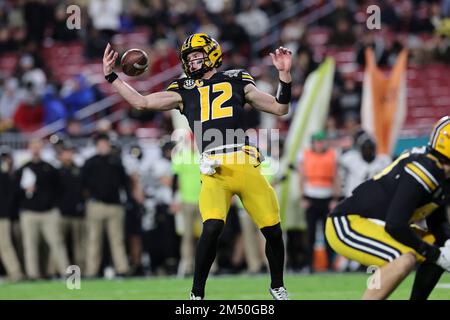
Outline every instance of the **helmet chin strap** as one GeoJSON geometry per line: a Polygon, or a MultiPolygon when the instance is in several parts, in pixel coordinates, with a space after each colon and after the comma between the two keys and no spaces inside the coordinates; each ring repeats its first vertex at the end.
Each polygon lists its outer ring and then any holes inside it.
{"type": "Polygon", "coordinates": [[[194,71],[190,73],[190,77],[196,80],[201,79],[206,72],[206,71],[203,66],[201,66],[203,67],[198,70],[194,71]]]}

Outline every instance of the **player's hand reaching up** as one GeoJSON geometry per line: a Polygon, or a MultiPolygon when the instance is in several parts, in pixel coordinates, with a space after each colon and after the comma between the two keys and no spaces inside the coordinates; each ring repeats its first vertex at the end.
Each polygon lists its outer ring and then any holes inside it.
{"type": "Polygon", "coordinates": [[[278,71],[283,72],[290,72],[291,67],[292,63],[292,52],[287,49],[287,48],[283,47],[279,47],[279,48],[275,50],[275,53],[270,53],[270,55],[272,59],[273,64],[277,69],[278,71]]]}
{"type": "Polygon", "coordinates": [[[104,76],[108,75],[112,73],[115,65],[116,60],[118,57],[118,52],[114,51],[109,43],[108,44],[105,49],[103,59],[103,66],[104,76]]]}

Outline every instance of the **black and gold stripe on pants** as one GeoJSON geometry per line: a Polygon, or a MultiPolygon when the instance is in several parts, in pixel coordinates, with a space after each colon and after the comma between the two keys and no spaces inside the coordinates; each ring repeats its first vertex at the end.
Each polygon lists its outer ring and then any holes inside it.
{"type": "Polygon", "coordinates": [[[357,261],[364,265],[374,265],[381,266],[396,259],[407,252],[411,252],[415,254],[419,262],[423,261],[424,257],[420,255],[413,249],[399,242],[393,238],[386,232],[382,223],[378,223],[373,220],[362,217],[358,215],[345,215],[339,216],[328,217],[326,224],[326,237],[331,247],[338,253],[351,260],[357,261]]]}

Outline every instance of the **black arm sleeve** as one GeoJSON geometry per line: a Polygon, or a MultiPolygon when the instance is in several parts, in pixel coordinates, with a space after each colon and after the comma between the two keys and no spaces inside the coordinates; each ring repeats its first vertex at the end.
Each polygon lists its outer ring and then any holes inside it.
{"type": "Polygon", "coordinates": [[[442,206],[431,214],[426,220],[429,231],[434,235],[436,239],[436,244],[441,247],[446,241],[446,240],[450,239],[450,224],[448,220],[447,211],[447,206],[442,206]]]}
{"type": "Polygon", "coordinates": [[[434,261],[439,257],[440,252],[438,247],[430,245],[421,239],[409,226],[409,221],[413,213],[420,203],[427,195],[425,189],[412,177],[408,174],[402,174],[398,185],[387,213],[385,229],[393,238],[405,245],[412,248],[420,254],[426,257],[427,260],[434,261]]]}

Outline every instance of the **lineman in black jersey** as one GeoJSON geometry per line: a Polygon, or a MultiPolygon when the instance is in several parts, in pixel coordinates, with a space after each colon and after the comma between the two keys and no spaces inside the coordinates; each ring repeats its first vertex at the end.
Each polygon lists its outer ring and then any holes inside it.
{"type": "Polygon", "coordinates": [[[224,226],[232,196],[238,195],[247,211],[266,238],[266,253],[271,275],[270,293],[275,300],[288,300],[288,295],[283,283],[284,249],[278,203],[274,190],[260,172],[261,155],[256,147],[250,145],[243,129],[243,108],[246,102],[259,110],[278,115],[285,115],[288,111],[291,94],[291,79],[290,70],[292,62],[291,52],[281,46],[271,55],[274,66],[278,69],[280,79],[276,98],[255,88],[253,77],[244,70],[217,71],[222,61],[222,53],[219,43],[206,34],[198,33],[188,37],[182,45],[180,56],[184,71],[187,77],[173,81],[168,87],[167,91],[154,93],[144,96],[138,93],[113,72],[114,63],[118,56],[108,43],[103,60],[105,77],[114,87],[132,106],[140,109],[165,110],[178,108],[187,118],[196,138],[198,147],[202,154],[200,165],[202,187],[199,202],[199,208],[203,222],[203,230],[197,246],[195,261],[194,280],[190,298],[195,300],[203,299],[207,277],[211,266],[215,258],[218,238],[224,226]]]}
{"type": "Polygon", "coordinates": [[[363,297],[369,299],[385,299],[410,272],[417,262],[421,263],[417,273],[411,297],[413,299],[426,299],[445,270],[450,271],[450,228],[446,210],[449,198],[450,156],[450,117],[445,117],[437,122],[431,136],[429,145],[421,148],[415,148],[402,154],[390,165],[371,179],[358,186],[349,197],[340,202],[330,214],[326,224],[326,236],[332,248],[338,253],[350,259],[355,260],[366,266],[378,266],[377,279],[381,281],[379,288],[368,288],[363,297]],[[416,225],[426,221],[427,232],[416,225]]]}

